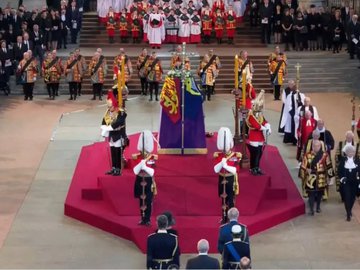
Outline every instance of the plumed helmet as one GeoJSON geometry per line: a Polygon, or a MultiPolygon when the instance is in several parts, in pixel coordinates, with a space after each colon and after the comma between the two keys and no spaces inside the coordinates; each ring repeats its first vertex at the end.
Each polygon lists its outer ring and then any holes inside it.
{"type": "Polygon", "coordinates": [[[217,142],[217,146],[219,151],[223,151],[227,152],[232,148],[234,144],[233,141],[233,137],[231,132],[229,128],[225,127],[221,127],[218,132],[217,142]]]}
{"type": "Polygon", "coordinates": [[[107,103],[108,107],[112,106],[116,108],[118,107],[118,102],[114,95],[113,91],[111,90],[108,91],[107,99],[107,103]]]}
{"type": "Polygon", "coordinates": [[[252,106],[252,110],[258,112],[258,111],[262,111],[263,107],[264,107],[265,97],[265,91],[262,89],[253,102],[252,106]]]}
{"type": "Polygon", "coordinates": [[[137,147],[137,150],[142,151],[144,150],[145,151],[149,153],[151,153],[152,152],[154,148],[154,144],[152,132],[148,130],[145,130],[140,134],[137,147]]]}

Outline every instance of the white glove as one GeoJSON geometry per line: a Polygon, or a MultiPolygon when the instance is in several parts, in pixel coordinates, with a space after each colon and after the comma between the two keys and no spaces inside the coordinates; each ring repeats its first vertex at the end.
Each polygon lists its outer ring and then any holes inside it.
{"type": "Polygon", "coordinates": [[[133,169],[134,174],[137,175],[139,174],[142,169],[143,165],[144,167],[145,161],[146,160],[141,160],[133,169]]]}
{"type": "Polygon", "coordinates": [[[145,171],[148,175],[152,177],[154,174],[154,169],[147,166],[145,162],[143,166],[142,165],[142,170],[145,171]]]}
{"type": "Polygon", "coordinates": [[[342,177],[340,180],[341,181],[339,182],[343,184],[345,179],[346,179],[346,177],[342,177]]]}
{"type": "Polygon", "coordinates": [[[266,130],[266,127],[265,126],[261,126],[260,130],[262,131],[266,130]]]}
{"type": "Polygon", "coordinates": [[[230,166],[226,164],[223,168],[227,171],[231,173],[232,174],[236,174],[236,170],[237,171],[236,167],[232,166],[230,166]]]}
{"type": "Polygon", "coordinates": [[[102,125],[101,128],[103,131],[112,131],[113,129],[111,125],[105,126],[107,125],[102,125]]]}
{"type": "Polygon", "coordinates": [[[227,166],[227,162],[226,158],[222,158],[221,163],[222,167],[223,167],[227,166]]]}
{"type": "Polygon", "coordinates": [[[360,190],[360,183],[358,187],[360,190]]]}
{"type": "Polygon", "coordinates": [[[268,135],[272,134],[271,133],[271,127],[269,123],[267,123],[266,122],[265,127],[267,130],[268,135]]]}

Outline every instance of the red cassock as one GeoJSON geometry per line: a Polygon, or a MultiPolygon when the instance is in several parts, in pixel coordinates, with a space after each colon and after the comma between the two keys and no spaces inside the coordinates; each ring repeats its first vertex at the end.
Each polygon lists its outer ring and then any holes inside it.
{"type": "Polygon", "coordinates": [[[251,142],[264,142],[265,140],[265,138],[262,129],[261,131],[261,127],[266,125],[268,123],[267,122],[263,116],[255,117],[252,112],[251,110],[248,115],[247,122],[249,128],[249,132],[248,141],[251,142]]]}
{"type": "Polygon", "coordinates": [[[316,128],[317,122],[314,118],[306,119],[307,118],[302,118],[301,123],[301,128],[298,132],[302,131],[301,132],[301,141],[302,145],[305,145],[309,137],[312,133],[315,128],[316,128]]]}

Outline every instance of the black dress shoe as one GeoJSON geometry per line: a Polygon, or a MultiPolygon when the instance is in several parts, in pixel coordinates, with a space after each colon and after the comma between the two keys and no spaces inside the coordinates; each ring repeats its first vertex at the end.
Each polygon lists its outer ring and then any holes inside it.
{"type": "Polygon", "coordinates": [[[114,173],[115,169],[114,166],[113,168],[105,173],[107,175],[112,175],[114,173]]]}
{"type": "Polygon", "coordinates": [[[317,213],[321,213],[321,209],[319,208],[317,208],[316,211],[317,213]]]}
{"type": "Polygon", "coordinates": [[[114,176],[120,176],[121,174],[121,170],[119,168],[115,168],[114,172],[111,174],[114,176]]]}
{"type": "Polygon", "coordinates": [[[349,216],[347,216],[346,221],[349,221],[347,222],[351,221],[351,217],[349,216]]]}
{"type": "Polygon", "coordinates": [[[94,97],[90,100],[96,100],[96,98],[94,97]]]}
{"type": "Polygon", "coordinates": [[[264,173],[260,168],[256,168],[257,175],[264,175],[264,173]]]}
{"type": "Polygon", "coordinates": [[[308,214],[311,216],[314,216],[314,211],[312,211],[308,214]]]}
{"type": "Polygon", "coordinates": [[[67,100],[73,100],[73,97],[71,97],[67,100]]]}

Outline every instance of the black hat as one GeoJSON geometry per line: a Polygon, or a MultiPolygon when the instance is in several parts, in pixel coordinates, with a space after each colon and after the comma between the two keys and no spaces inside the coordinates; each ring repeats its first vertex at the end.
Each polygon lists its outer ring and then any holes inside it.
{"type": "Polygon", "coordinates": [[[174,3],[177,4],[182,4],[184,2],[181,0],[175,0],[174,3]]]}
{"type": "Polygon", "coordinates": [[[152,24],[157,25],[161,22],[160,21],[156,19],[153,19],[151,22],[152,24]]]}
{"type": "Polygon", "coordinates": [[[171,1],[169,0],[163,0],[163,2],[168,3],[171,1]]]}
{"type": "Polygon", "coordinates": [[[175,221],[171,212],[170,211],[166,211],[162,213],[162,215],[166,216],[168,220],[168,226],[170,226],[175,225],[175,221]]]}
{"type": "Polygon", "coordinates": [[[169,15],[167,18],[167,19],[169,22],[173,22],[177,20],[176,19],[173,15],[169,15]]]}
{"type": "Polygon", "coordinates": [[[198,16],[194,16],[190,19],[194,22],[199,22],[200,20],[199,16],[197,15],[198,16]]]}
{"type": "Polygon", "coordinates": [[[189,17],[187,15],[183,14],[180,16],[180,19],[184,21],[188,21],[189,19],[189,17]]]}

